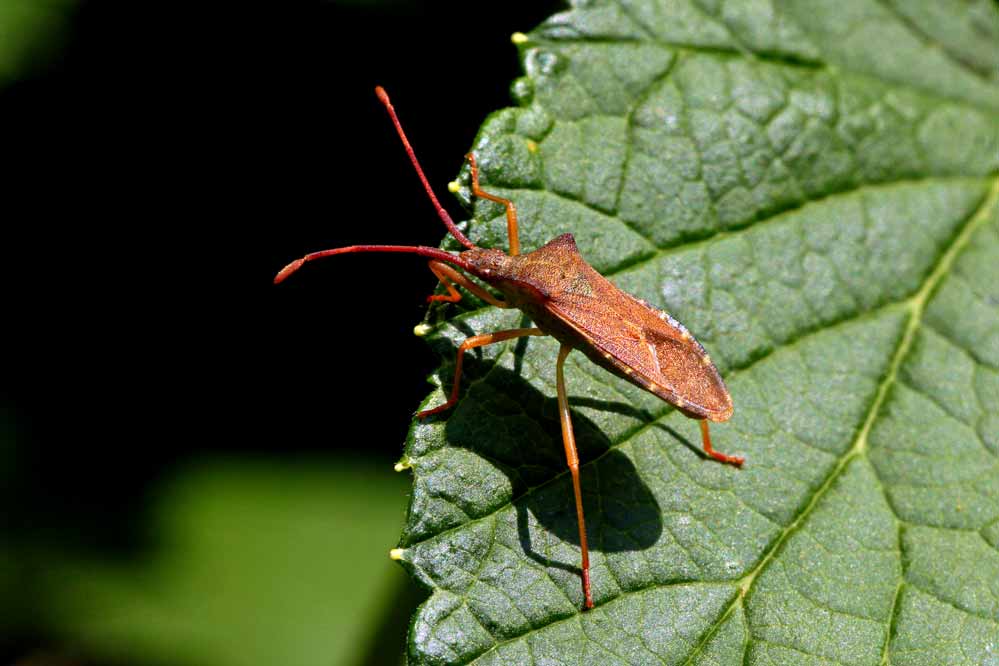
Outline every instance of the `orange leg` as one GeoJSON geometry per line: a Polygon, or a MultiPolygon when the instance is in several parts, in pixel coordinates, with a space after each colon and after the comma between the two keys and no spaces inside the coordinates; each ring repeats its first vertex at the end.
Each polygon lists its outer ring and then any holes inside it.
{"type": "Polygon", "coordinates": [[[524,336],[543,336],[547,334],[537,328],[520,328],[479,335],[468,338],[460,345],[457,353],[452,391],[448,400],[443,404],[437,407],[418,412],[415,417],[422,419],[444,411],[452,407],[458,400],[460,380],[463,362],[463,354],[469,349],[524,336]]]}
{"type": "Polygon", "coordinates": [[[740,456],[731,456],[714,450],[712,446],[709,432],[708,421],[702,418],[699,422],[701,427],[703,448],[705,453],[716,460],[740,466],[744,463],[744,458],[740,456]]]}
{"type": "Polygon", "coordinates": [[[431,270],[450,293],[446,295],[437,294],[426,297],[429,302],[440,301],[455,303],[461,300],[461,294],[454,288],[453,283],[457,283],[486,302],[501,308],[510,308],[508,304],[498,299],[447,264],[435,260],[428,262],[431,270]]]}
{"type": "Polygon", "coordinates": [[[466,157],[469,163],[472,179],[472,189],[474,194],[479,197],[498,203],[505,205],[508,229],[509,247],[509,255],[514,256],[519,255],[519,246],[518,229],[516,208],[514,204],[511,200],[499,197],[486,192],[481,189],[479,184],[477,163],[473,154],[469,153],[466,157]]]}
{"type": "Polygon", "coordinates": [[[563,367],[565,359],[573,349],[564,343],[560,348],[557,364],[557,391],[559,411],[565,452],[573,483],[578,524],[581,553],[581,572],[585,609],[592,609],[594,605],[592,598],[589,571],[589,556],[585,526],[579,474],[579,460],[575,442],[564,379],[563,367]]]}

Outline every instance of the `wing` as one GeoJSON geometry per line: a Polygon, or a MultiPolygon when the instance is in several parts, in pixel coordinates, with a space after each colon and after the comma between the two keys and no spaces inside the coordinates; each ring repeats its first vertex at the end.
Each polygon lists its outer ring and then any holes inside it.
{"type": "Polygon", "coordinates": [[[681,323],[668,314],[620,290],[593,269],[580,257],[574,284],[549,295],[547,306],[550,312],[577,332],[592,348],[580,347],[593,361],[694,416],[717,421],[727,420],[734,411],[731,398],[720,375],[705,350],[681,323]]]}

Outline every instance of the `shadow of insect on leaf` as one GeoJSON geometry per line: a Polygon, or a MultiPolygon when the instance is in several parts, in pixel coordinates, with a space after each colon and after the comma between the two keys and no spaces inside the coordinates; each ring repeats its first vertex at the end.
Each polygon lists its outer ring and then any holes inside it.
{"type": "Polygon", "coordinates": [[[692,442],[686,437],[674,429],[658,422],[651,424],[656,428],[667,433],[678,442],[688,448],[699,457],[705,460],[709,460],[710,458],[699,445],[692,442]]]}
{"type": "MultiPolygon", "coordinates": [[[[571,478],[566,470],[556,399],[539,392],[521,374],[526,340],[520,340],[512,346],[514,371],[490,361],[475,359],[465,366],[464,385],[469,387],[447,422],[446,433],[450,445],[476,453],[505,474],[510,482],[516,512],[519,541],[525,556],[544,566],[579,574],[575,556],[551,552],[555,540],[579,546],[578,527],[571,478]]],[[[664,528],[659,505],[629,457],[612,448],[612,441],[590,420],[574,409],[573,416],[581,462],[587,525],[592,531],[590,548],[597,552],[641,551],[658,542],[664,528]]],[[[622,413],[647,422],[652,416],[625,403],[573,398],[570,404],[622,413]]]]}

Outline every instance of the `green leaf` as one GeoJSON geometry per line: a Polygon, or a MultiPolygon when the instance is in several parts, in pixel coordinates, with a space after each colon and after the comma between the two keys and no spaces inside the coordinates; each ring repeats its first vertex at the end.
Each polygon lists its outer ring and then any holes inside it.
{"type": "MultiPolygon", "coordinates": [[[[474,144],[487,189],[517,202],[525,251],[569,230],[586,258],[623,289],[673,313],[704,343],[724,374],[735,403],[735,417],[713,429],[716,448],[748,459],[742,470],[700,456],[698,426],[658,399],[602,371],[576,352],[567,361],[567,382],[579,444],[596,610],[582,613],[576,517],[560,439],[554,391],[555,343],[540,337],[485,347],[471,356],[460,403],[446,418],[414,424],[404,459],[415,479],[403,540],[403,565],[433,593],[413,619],[409,639],[412,664],[851,664],[999,664],[999,82],[999,8],[994,2],[858,0],[822,4],[803,0],[578,1],[533,31],[520,49],[527,75],[512,86],[519,106],[489,116],[474,144]]],[[[428,337],[445,359],[428,405],[443,402],[457,344],[471,334],[524,325],[521,313],[482,308],[462,311],[428,337]]],[[[502,207],[478,199],[469,235],[485,247],[507,247],[502,207]]]]}

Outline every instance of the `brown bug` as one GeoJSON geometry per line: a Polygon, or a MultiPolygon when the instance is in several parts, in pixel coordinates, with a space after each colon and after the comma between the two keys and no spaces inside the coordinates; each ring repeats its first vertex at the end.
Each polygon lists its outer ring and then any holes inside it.
{"type": "Polygon", "coordinates": [[[740,466],[745,459],[713,450],[707,421],[725,421],[734,413],[731,397],[706,351],[677,319],[622,291],[588,265],[577,250],[572,234],[564,234],[526,255],[519,255],[517,216],[513,201],[481,191],[474,154],[467,154],[474,195],[505,205],[510,253],[477,247],[457,228],[432,191],[384,89],[376,87],[376,94],[387,110],[421,182],[449,233],[468,249],[457,254],[426,246],[365,245],[349,246],[311,253],[293,262],[280,271],[273,281],[279,283],[308,261],[333,255],[360,252],[389,252],[412,253],[430,258],[429,267],[444,285],[448,294],[428,296],[429,301],[459,302],[461,295],[455,288],[456,283],[495,307],[521,309],[537,326],[477,335],[466,339],[458,348],[451,396],[443,405],[416,413],[420,420],[451,408],[458,399],[463,356],[466,350],[514,338],[551,335],[561,343],[556,368],[558,404],[565,451],[573,482],[581,551],[581,576],[586,609],[593,608],[589,576],[589,559],[579,475],[579,464],[564,379],[563,364],[572,349],[580,349],[592,362],[671,403],[687,416],[699,420],[704,452],[715,460],[740,466]],[[505,297],[500,300],[456,270],[455,266],[496,288],[505,297]]]}

